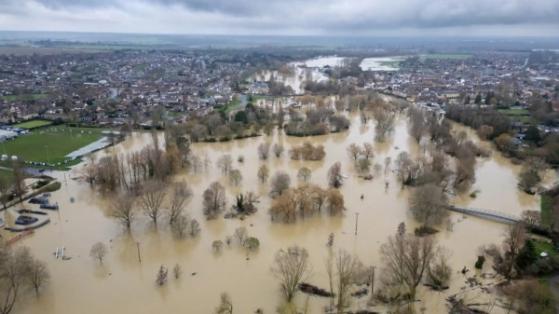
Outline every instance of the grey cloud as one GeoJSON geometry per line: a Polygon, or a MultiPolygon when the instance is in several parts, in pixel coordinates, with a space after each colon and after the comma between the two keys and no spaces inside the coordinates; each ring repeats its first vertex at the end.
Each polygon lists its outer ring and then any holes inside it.
{"type": "MultiPolygon", "coordinates": [[[[151,10],[162,12],[168,10],[175,14],[182,12],[185,16],[213,16],[206,23],[219,23],[221,27],[230,25],[240,27],[246,30],[270,30],[295,29],[326,33],[349,33],[358,32],[365,33],[371,30],[389,30],[393,28],[436,29],[457,27],[533,25],[559,25],[559,0],[376,0],[137,0],[0,0],[0,14],[15,16],[26,15],[24,3],[32,3],[56,12],[75,12],[83,15],[87,20],[88,10],[107,10],[118,11],[125,15],[143,14],[137,10],[145,10],[148,17],[151,10]]],[[[200,28],[213,25],[204,25],[202,18],[200,28]]],[[[175,25],[178,31],[182,25],[175,25]]],[[[173,24],[165,27],[173,29],[173,24]]]]}

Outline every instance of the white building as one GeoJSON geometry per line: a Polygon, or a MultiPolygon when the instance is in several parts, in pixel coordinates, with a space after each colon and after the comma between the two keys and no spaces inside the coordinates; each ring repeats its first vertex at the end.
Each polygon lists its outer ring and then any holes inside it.
{"type": "Polygon", "coordinates": [[[0,142],[1,142],[12,139],[16,138],[18,135],[16,132],[12,131],[11,131],[0,129],[0,142]]]}

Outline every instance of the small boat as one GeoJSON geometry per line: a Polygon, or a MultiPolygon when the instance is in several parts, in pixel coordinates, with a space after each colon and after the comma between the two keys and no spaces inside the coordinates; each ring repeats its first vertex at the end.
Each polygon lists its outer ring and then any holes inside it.
{"type": "Polygon", "coordinates": [[[40,209],[54,210],[58,210],[59,208],[58,204],[56,203],[57,204],[52,204],[46,203],[48,204],[42,204],[40,205],[40,209]]]}
{"type": "Polygon", "coordinates": [[[3,228],[5,226],[5,222],[3,218],[0,218],[0,228],[3,228]]]}

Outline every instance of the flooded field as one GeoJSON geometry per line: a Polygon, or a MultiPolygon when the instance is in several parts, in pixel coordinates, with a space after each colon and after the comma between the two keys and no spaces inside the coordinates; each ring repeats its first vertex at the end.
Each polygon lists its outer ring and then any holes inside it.
{"type": "Polygon", "coordinates": [[[258,81],[269,81],[272,79],[283,83],[283,84],[292,88],[295,94],[302,94],[304,91],[304,83],[308,81],[317,82],[327,81],[330,78],[322,71],[327,67],[336,67],[341,66],[346,58],[334,56],[323,56],[299,62],[294,62],[287,64],[283,71],[264,71],[256,74],[253,78],[258,81]]]}
{"type": "MultiPolygon", "coordinates": [[[[230,294],[236,313],[254,313],[259,307],[266,313],[274,313],[282,301],[278,282],[270,272],[275,252],[294,244],[308,249],[313,273],[307,281],[326,289],[328,283],[325,262],[328,252],[326,245],[330,232],[335,234],[334,249],[342,248],[359,257],[365,265],[374,265],[380,268],[379,247],[396,229],[400,222],[405,222],[411,231],[416,225],[408,210],[408,189],[401,188],[392,172],[376,174],[372,182],[359,179],[345,148],[351,143],[374,143],[375,152],[374,163],[382,164],[387,155],[394,159],[403,150],[415,155],[419,149],[415,141],[409,136],[406,117],[397,117],[394,133],[383,144],[374,142],[374,121],[362,126],[357,116],[353,116],[351,128],[346,132],[309,138],[295,138],[277,134],[223,143],[192,144],[193,153],[211,160],[208,170],[198,174],[183,173],[174,180],[186,180],[194,192],[186,211],[200,222],[202,231],[198,237],[175,241],[164,218],[156,228],[144,215],[139,214],[130,233],[124,231],[117,222],[106,215],[108,200],[84,182],[69,178],[80,176],[80,165],[67,174],[55,173],[63,187],[51,196],[60,206],[61,210],[50,214],[51,223],[17,244],[29,246],[38,258],[47,262],[53,279],[38,300],[33,295],[19,303],[15,312],[29,314],[80,313],[213,313],[222,292],[230,294]],[[327,169],[336,161],[341,161],[343,172],[349,177],[341,188],[347,209],[342,217],[314,217],[291,224],[272,223],[268,211],[270,205],[269,184],[261,184],[257,178],[257,168],[265,162],[273,174],[280,169],[290,174],[292,186],[297,184],[297,170],[305,165],[312,170],[311,182],[322,187],[327,186],[327,169]],[[229,207],[237,193],[252,191],[259,195],[258,212],[244,220],[221,218],[207,222],[202,213],[202,193],[213,181],[220,181],[226,187],[229,207]],[[257,147],[261,142],[282,143],[287,150],[306,141],[325,146],[326,158],[317,162],[292,161],[286,153],[280,158],[272,156],[266,161],[258,160],[257,147]],[[212,252],[212,242],[230,236],[239,226],[245,226],[249,234],[260,239],[260,250],[249,254],[237,245],[226,247],[220,255],[212,252]],[[232,186],[216,167],[216,160],[224,154],[231,154],[235,167],[243,173],[241,186],[232,186]],[[166,286],[157,287],[155,283],[156,272],[162,264],[170,268],[178,263],[185,274],[179,279],[170,278],[166,286]],[[101,266],[89,256],[90,247],[100,240],[109,246],[106,262],[101,266]],[[71,260],[54,259],[53,253],[57,247],[64,247],[71,260]],[[356,235],[355,230],[357,212],[360,216],[356,235]],[[243,164],[236,161],[241,154],[244,158],[243,164]]],[[[453,228],[442,227],[436,237],[442,246],[450,251],[450,263],[454,271],[450,289],[443,293],[421,289],[417,309],[425,308],[427,313],[446,313],[445,295],[459,292],[466,278],[458,272],[465,266],[472,270],[479,246],[501,242],[505,225],[452,213],[450,217],[453,228]]],[[[491,209],[518,215],[525,209],[539,209],[539,198],[519,191],[516,186],[519,168],[493,150],[490,158],[477,160],[476,182],[470,190],[479,190],[477,198],[469,198],[467,193],[456,197],[452,202],[470,207],[491,209]]],[[[151,134],[135,133],[117,146],[95,153],[99,155],[137,150],[151,142],[151,134]]],[[[328,301],[324,298],[310,297],[300,293],[295,299],[298,306],[309,305],[308,313],[322,313],[328,301]]],[[[469,297],[484,300],[487,296],[475,291],[469,297]]],[[[353,300],[355,304],[368,301],[366,297],[353,300]]],[[[478,142],[474,133],[469,134],[478,142]]]]}
{"type": "MultiPolygon", "coordinates": [[[[324,69],[342,66],[346,58],[335,56],[324,56],[310,59],[300,62],[294,62],[287,64],[283,71],[263,71],[256,74],[251,78],[257,81],[270,81],[272,79],[292,88],[294,93],[298,95],[303,94],[304,90],[304,84],[309,81],[316,82],[323,82],[329,80],[328,75],[324,74],[324,69]]],[[[376,57],[364,58],[358,66],[364,71],[375,71],[386,72],[399,70],[399,62],[403,61],[406,57],[395,56],[393,57],[376,57]]]]}
{"type": "Polygon", "coordinates": [[[399,71],[399,62],[404,60],[407,58],[405,57],[394,56],[396,57],[378,57],[364,58],[360,64],[360,68],[364,71],[399,71]]]}

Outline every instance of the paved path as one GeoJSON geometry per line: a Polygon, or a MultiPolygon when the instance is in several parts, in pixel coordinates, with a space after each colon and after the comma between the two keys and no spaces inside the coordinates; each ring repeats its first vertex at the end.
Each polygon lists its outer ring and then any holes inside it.
{"type": "Polygon", "coordinates": [[[521,218],[516,216],[496,211],[484,209],[465,208],[453,206],[452,205],[447,208],[452,211],[465,214],[496,221],[501,222],[513,224],[518,222],[522,220],[521,218]]]}

